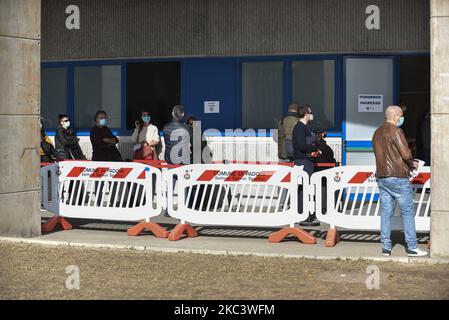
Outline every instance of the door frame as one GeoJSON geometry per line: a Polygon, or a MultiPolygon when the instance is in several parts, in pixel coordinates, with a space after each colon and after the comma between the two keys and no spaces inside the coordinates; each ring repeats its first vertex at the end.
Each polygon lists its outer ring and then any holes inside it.
{"type": "MultiPolygon", "coordinates": [[[[348,143],[346,137],[346,127],[347,111],[346,104],[347,100],[346,93],[346,65],[347,59],[352,59],[356,58],[363,59],[384,59],[388,58],[393,60],[393,103],[397,104],[399,101],[399,55],[395,54],[369,54],[365,55],[343,55],[342,86],[342,107],[343,105],[342,112],[342,165],[346,165],[347,159],[347,151],[348,143]]],[[[359,140],[357,141],[351,141],[349,147],[357,149],[360,151],[372,151],[372,146],[371,141],[363,140],[359,140]]]]}

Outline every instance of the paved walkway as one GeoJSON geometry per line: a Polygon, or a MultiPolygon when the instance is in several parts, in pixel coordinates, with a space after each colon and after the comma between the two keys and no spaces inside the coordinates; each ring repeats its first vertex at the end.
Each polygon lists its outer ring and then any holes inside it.
{"type": "MultiPolygon", "coordinates": [[[[391,257],[383,257],[380,253],[379,234],[375,232],[340,231],[341,241],[333,248],[324,247],[327,225],[306,230],[317,238],[317,245],[305,245],[292,238],[277,244],[268,242],[268,235],[277,229],[223,227],[197,227],[200,237],[184,239],[175,242],[155,237],[151,234],[145,234],[135,237],[128,236],[126,230],[134,224],[129,223],[77,220],[72,218],[73,230],[65,231],[58,231],[31,239],[0,238],[4,241],[16,241],[47,244],[48,245],[65,245],[95,247],[102,247],[169,252],[189,252],[211,254],[298,257],[325,259],[369,259],[379,261],[413,262],[424,263],[449,263],[449,260],[429,258],[407,258],[405,251],[402,232],[393,232],[393,241],[397,240],[391,257]]],[[[165,217],[158,217],[153,220],[159,222],[170,231],[178,220],[165,217]]],[[[418,234],[420,248],[425,249],[429,238],[429,234],[418,234]]]]}

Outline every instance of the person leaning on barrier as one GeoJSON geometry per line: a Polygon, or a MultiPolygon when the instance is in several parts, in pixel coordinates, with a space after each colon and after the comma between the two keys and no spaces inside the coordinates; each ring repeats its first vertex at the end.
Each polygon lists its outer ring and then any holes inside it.
{"type": "Polygon", "coordinates": [[[94,119],[95,121],[95,126],[92,127],[90,133],[90,138],[92,145],[93,150],[92,159],[94,161],[123,161],[120,153],[116,146],[118,144],[119,140],[112,132],[108,126],[107,115],[105,111],[100,110],[96,112],[94,119]]]}
{"type": "Polygon", "coordinates": [[[134,150],[133,159],[150,160],[158,160],[156,148],[160,141],[159,134],[157,127],[151,123],[151,117],[149,111],[143,110],[141,113],[141,118],[134,123],[136,127],[132,135],[131,139],[134,145],[133,150],[134,150]]]}
{"type": "Polygon", "coordinates": [[[299,106],[297,102],[293,102],[289,104],[287,115],[282,118],[279,122],[278,127],[278,154],[280,161],[285,162],[289,162],[293,161],[294,156],[293,152],[293,148],[292,137],[293,129],[299,120],[298,115],[298,110],[299,106]]]}
{"type": "Polygon", "coordinates": [[[86,158],[83,153],[79,144],[79,139],[76,134],[74,130],[69,127],[71,126],[69,117],[65,114],[59,114],[58,119],[59,125],[56,131],[55,138],[55,147],[57,159],[62,160],[66,159],[77,160],[85,160],[86,158]]]}
{"type": "Polygon", "coordinates": [[[190,157],[191,150],[190,146],[193,138],[192,129],[187,124],[183,123],[184,114],[184,108],[180,105],[173,106],[172,115],[172,120],[164,126],[163,130],[165,145],[165,161],[170,164],[190,164],[191,156],[190,157]]]}
{"type": "Polygon", "coordinates": [[[408,256],[426,256],[427,252],[419,249],[417,243],[415,223],[415,213],[413,199],[414,195],[412,185],[409,179],[410,172],[416,168],[417,164],[413,159],[404,134],[400,128],[404,121],[403,112],[399,106],[389,106],[385,111],[386,120],[384,124],[375,131],[372,139],[372,143],[376,160],[376,178],[380,193],[381,233],[382,251],[382,255],[387,256],[391,256],[392,244],[390,237],[391,235],[391,222],[395,209],[395,202],[397,201],[401,210],[408,256]]]}
{"type": "MultiPolygon", "coordinates": [[[[310,128],[308,127],[308,123],[313,120],[313,115],[310,106],[305,105],[299,107],[298,111],[299,121],[294,127],[292,135],[294,154],[294,162],[296,166],[303,166],[305,171],[310,177],[314,172],[314,165],[311,159],[312,154],[320,153],[319,152],[316,139],[312,134],[310,128]]],[[[314,214],[310,214],[307,220],[301,223],[301,225],[310,226],[319,226],[320,223],[316,219],[314,214]]],[[[303,187],[299,185],[298,192],[298,211],[303,213],[303,187]]]]}

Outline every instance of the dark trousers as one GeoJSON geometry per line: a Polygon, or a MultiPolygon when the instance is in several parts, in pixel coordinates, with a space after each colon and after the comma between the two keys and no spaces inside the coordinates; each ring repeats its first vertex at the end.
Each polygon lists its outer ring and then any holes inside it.
{"type": "MultiPolygon", "coordinates": [[[[309,159],[296,159],[294,160],[295,166],[304,166],[304,170],[309,176],[310,177],[314,172],[314,166],[311,160],[309,159]]],[[[298,212],[301,213],[303,212],[303,186],[299,184],[298,189],[298,212]]],[[[311,216],[309,216],[310,219],[314,218],[312,214],[311,216]]]]}

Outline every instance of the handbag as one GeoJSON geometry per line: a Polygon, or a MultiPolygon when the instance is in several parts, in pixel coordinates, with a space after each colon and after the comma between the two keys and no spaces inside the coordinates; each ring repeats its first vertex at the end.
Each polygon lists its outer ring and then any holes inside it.
{"type": "MultiPolygon", "coordinates": [[[[157,148],[145,145],[144,145],[134,152],[133,159],[140,160],[158,160],[156,149],[157,148]]],[[[137,142],[139,141],[141,129],[140,128],[137,140],[137,142]]]]}

